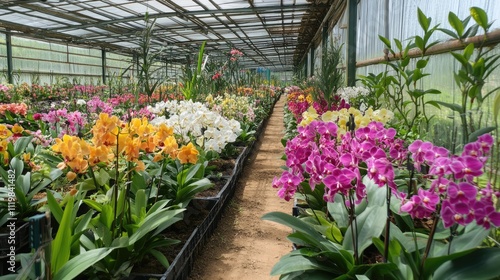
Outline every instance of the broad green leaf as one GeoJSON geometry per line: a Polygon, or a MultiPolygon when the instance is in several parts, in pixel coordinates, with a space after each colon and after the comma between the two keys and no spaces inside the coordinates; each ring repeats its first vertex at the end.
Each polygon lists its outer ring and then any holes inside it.
{"type": "Polygon", "coordinates": [[[401,66],[404,67],[408,66],[409,62],[410,62],[410,58],[409,56],[405,56],[401,61],[401,66]]]}
{"type": "Polygon", "coordinates": [[[186,186],[184,186],[177,191],[176,200],[179,203],[187,201],[194,197],[196,194],[207,189],[211,188],[213,185],[208,178],[204,178],[202,179],[194,182],[186,186]]]}
{"type": "Polygon", "coordinates": [[[391,45],[390,40],[389,40],[386,38],[380,35],[379,34],[379,39],[390,49],[391,49],[391,45]]]}
{"type": "Polygon", "coordinates": [[[394,39],[394,41],[399,51],[401,51],[403,49],[401,41],[397,39],[394,39]]]}
{"type": "Polygon", "coordinates": [[[425,43],[422,37],[418,36],[415,36],[415,44],[417,47],[418,48],[423,52],[425,51],[425,43]]]}
{"type": "Polygon", "coordinates": [[[282,274],[286,274],[298,271],[309,270],[319,270],[331,272],[334,268],[332,266],[323,264],[313,258],[309,258],[302,255],[288,254],[283,256],[277,264],[275,264],[271,271],[271,276],[281,275],[282,274]]]}
{"type": "Polygon", "coordinates": [[[473,43],[469,43],[465,49],[464,48],[463,55],[464,59],[468,60],[467,61],[466,65],[467,63],[468,65],[468,61],[469,59],[470,60],[473,54],[474,50],[474,45],[473,43]]]}
{"type": "Polygon", "coordinates": [[[92,210],[90,210],[82,216],[77,225],[75,228],[74,232],[77,233],[81,232],[87,229],[87,227],[91,220],[94,213],[96,213],[92,210]]]}
{"type": "Polygon", "coordinates": [[[64,213],[61,207],[50,190],[46,192],[47,198],[47,203],[49,208],[52,215],[56,220],[59,224],[61,224],[62,218],[64,213]]]}
{"type": "Polygon", "coordinates": [[[428,258],[425,260],[423,273],[424,275],[424,279],[428,279],[430,277],[429,276],[433,275],[435,271],[439,268],[445,263],[452,260],[468,255],[478,249],[470,249],[470,250],[458,252],[453,254],[436,257],[428,258]]]}
{"type": "MultiPolygon", "coordinates": [[[[10,166],[15,173],[16,179],[20,177],[23,173],[24,167],[24,162],[17,157],[14,157],[10,162],[10,166]]],[[[25,193],[27,193],[26,191],[25,193]]],[[[28,187],[29,189],[29,186],[28,187]]]]}
{"type": "Polygon", "coordinates": [[[58,229],[56,236],[52,242],[51,267],[53,273],[57,273],[68,261],[70,257],[71,242],[71,238],[73,222],[71,219],[74,203],[74,197],[70,196],[69,200],[65,207],[59,228],[58,229]]]}
{"type": "MultiPolygon", "coordinates": [[[[354,226],[355,230],[357,227],[357,231],[358,253],[361,254],[372,242],[372,238],[380,236],[385,226],[386,220],[386,208],[383,206],[368,206],[365,211],[356,217],[357,226],[354,226]]],[[[351,227],[354,225],[350,225],[348,229],[346,230],[343,243],[343,247],[348,250],[354,250],[353,241],[355,237],[352,232],[351,227]]]]}
{"type": "MultiPolygon", "coordinates": [[[[490,230],[485,230],[482,226],[478,226],[474,224],[470,224],[465,228],[465,232],[457,237],[455,237],[451,243],[450,253],[453,253],[475,248],[481,245],[484,240],[488,237],[490,230]]],[[[447,254],[448,246],[446,246],[446,252],[443,250],[442,254],[447,254]]]]}
{"type": "Polygon", "coordinates": [[[468,63],[468,59],[463,56],[463,55],[458,53],[450,52],[451,55],[463,65],[467,65],[468,63]]]}
{"type": "MultiPolygon", "coordinates": [[[[93,265],[101,260],[110,254],[115,248],[100,248],[98,249],[90,250],[82,253],[74,257],[70,260],[58,271],[53,275],[53,280],[66,280],[75,278],[93,265]]],[[[54,256],[55,252],[52,252],[54,256]]]]}
{"type": "Polygon", "coordinates": [[[24,151],[28,145],[31,141],[33,137],[34,136],[26,136],[18,138],[14,144],[14,154],[10,156],[16,156],[24,152],[24,151]]]}
{"type": "Polygon", "coordinates": [[[97,183],[99,186],[103,186],[103,185],[107,184],[110,178],[109,174],[103,169],[102,168],[99,172],[95,173],[97,183]]]}
{"type": "Polygon", "coordinates": [[[157,259],[160,264],[161,264],[166,268],[170,267],[169,266],[169,263],[167,258],[166,258],[164,254],[157,250],[153,249],[152,249],[148,252],[152,255],[157,259]]]}
{"type": "Polygon", "coordinates": [[[422,12],[420,8],[419,7],[417,11],[418,13],[418,20],[420,25],[424,31],[427,31],[429,29],[430,21],[431,21],[429,17],[428,19],[425,14],[422,12]]]}
{"type": "Polygon", "coordinates": [[[86,179],[80,183],[79,188],[80,190],[85,191],[94,190],[98,187],[95,184],[95,180],[94,182],[93,178],[88,178],[86,179]]]}
{"type": "Polygon", "coordinates": [[[455,30],[459,38],[463,36],[464,28],[462,21],[459,19],[457,15],[452,12],[449,12],[448,16],[448,20],[453,29],[455,30]]]}
{"type": "Polygon", "coordinates": [[[342,243],[343,237],[341,232],[339,228],[333,224],[331,224],[325,231],[325,236],[330,240],[337,243],[342,243]]]}
{"type": "Polygon", "coordinates": [[[334,198],[334,202],[330,202],[327,204],[328,210],[330,214],[336,222],[339,227],[347,228],[348,226],[349,219],[349,215],[347,211],[343,200],[341,195],[340,194],[336,194],[334,198]]]}
{"type": "Polygon", "coordinates": [[[277,212],[271,212],[264,215],[261,219],[271,221],[287,226],[297,231],[305,233],[308,239],[309,244],[320,249],[324,251],[338,251],[334,243],[332,243],[319,234],[311,225],[302,221],[298,218],[285,213],[277,212]]]}
{"type": "Polygon", "coordinates": [[[418,69],[419,68],[421,69],[424,68],[425,68],[428,62],[428,60],[426,59],[421,59],[419,60],[418,60],[416,65],[418,69]]]}
{"type": "Polygon", "coordinates": [[[439,266],[435,271],[433,279],[456,279],[465,280],[488,279],[495,279],[500,276],[500,271],[499,267],[500,261],[500,248],[484,248],[475,250],[467,254],[446,262],[439,266]]]}
{"type": "Polygon", "coordinates": [[[482,9],[478,7],[471,7],[470,9],[470,13],[472,17],[476,22],[479,26],[480,26],[485,30],[487,30],[489,26],[488,25],[488,17],[485,11],[482,9]]]}
{"type": "Polygon", "coordinates": [[[492,126],[493,127],[486,127],[479,129],[475,131],[469,135],[469,142],[473,142],[477,140],[478,137],[484,134],[494,131],[497,128],[492,126]]]}
{"type": "Polygon", "coordinates": [[[29,191],[31,186],[31,172],[27,172],[26,174],[19,176],[19,177],[16,181],[16,187],[20,186],[22,189],[23,193],[28,194],[29,191]],[[18,179],[20,181],[19,184],[17,183],[18,179]]]}
{"type": "Polygon", "coordinates": [[[149,233],[152,232],[161,225],[168,224],[170,220],[184,211],[186,209],[179,209],[173,210],[163,209],[152,214],[146,217],[139,225],[138,230],[134,234],[130,236],[129,243],[131,245],[133,244],[149,233]]]}

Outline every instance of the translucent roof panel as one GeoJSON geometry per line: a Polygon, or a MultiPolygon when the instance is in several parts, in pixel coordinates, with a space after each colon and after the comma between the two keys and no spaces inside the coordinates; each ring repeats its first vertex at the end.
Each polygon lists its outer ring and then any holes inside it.
{"type": "Polygon", "coordinates": [[[0,32],[16,34],[52,41],[61,41],[68,44],[85,45],[91,48],[101,48],[122,53],[134,53],[141,39],[141,34],[146,25],[145,17],[155,21],[155,27],[152,33],[153,48],[170,47],[170,55],[182,58],[189,53],[196,53],[202,42],[206,41],[206,52],[228,53],[232,47],[237,47],[246,55],[245,66],[267,68],[274,71],[289,70],[296,67],[305,54],[326,16],[342,14],[342,10],[346,7],[346,0],[143,0],[139,1],[125,0],[44,0],[0,0],[0,32]],[[340,11],[331,12],[339,6],[340,11]]]}

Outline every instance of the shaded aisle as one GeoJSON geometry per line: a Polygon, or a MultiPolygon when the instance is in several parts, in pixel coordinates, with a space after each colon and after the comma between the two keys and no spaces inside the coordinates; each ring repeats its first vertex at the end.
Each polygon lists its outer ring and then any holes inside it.
{"type": "Polygon", "coordinates": [[[237,188],[234,196],[225,210],[215,232],[208,241],[201,254],[197,256],[190,276],[190,280],[224,280],[229,279],[246,280],[279,279],[270,275],[271,268],[278,262],[279,258],[292,250],[291,243],[285,239],[290,232],[290,228],[260,219],[267,212],[277,211],[291,213],[293,203],[284,201],[276,195],[277,189],[272,189],[272,181],[275,176],[279,176],[283,170],[279,167],[285,164],[281,159],[285,149],[280,142],[284,134],[283,115],[283,106],[286,99],[284,94],[276,104],[273,112],[259,140],[254,147],[254,150],[243,167],[243,173],[237,184],[237,188]]]}

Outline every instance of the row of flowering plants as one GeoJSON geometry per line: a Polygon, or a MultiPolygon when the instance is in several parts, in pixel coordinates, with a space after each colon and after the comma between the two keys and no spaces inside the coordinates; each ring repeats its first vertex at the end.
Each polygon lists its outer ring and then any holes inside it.
{"type": "MultiPolygon", "coordinates": [[[[252,141],[244,127],[254,127],[257,118],[263,118],[256,108],[259,103],[267,100],[256,95],[232,94],[224,97],[212,96],[216,103],[211,103],[209,98],[200,102],[166,95],[166,99],[149,105],[131,94],[109,96],[106,92],[90,90],[91,87],[81,86],[79,95],[61,95],[59,100],[45,100],[46,106],[38,106],[27,97],[18,99],[18,103],[0,104],[0,172],[2,188],[0,205],[1,225],[5,225],[9,218],[14,218],[20,223],[25,223],[30,216],[48,211],[52,214],[53,240],[50,244],[51,254],[41,269],[45,274],[51,273],[53,279],[72,279],[79,276],[88,279],[121,279],[128,277],[138,263],[153,258],[166,269],[170,263],[164,253],[168,247],[181,242],[163,234],[167,228],[181,220],[191,200],[200,193],[212,187],[210,161],[225,155],[237,143],[245,145],[252,141]],[[247,114],[243,116],[230,111],[236,109],[232,103],[245,107],[247,114]],[[7,191],[6,182],[14,182],[13,192],[7,191]]],[[[16,264],[5,273],[19,272],[19,265],[28,266],[32,254],[17,254],[16,264]]],[[[35,278],[36,269],[25,270],[22,277],[35,278]]],[[[17,95],[13,91],[16,87],[4,86],[3,93],[17,95]]],[[[13,279],[20,275],[10,274],[13,279]]]]}
{"type": "MultiPolygon", "coordinates": [[[[494,232],[500,227],[499,190],[490,179],[491,170],[488,164],[495,142],[491,134],[484,134],[464,146],[460,152],[454,154],[445,148],[423,140],[406,141],[399,137],[396,129],[391,126],[394,116],[389,110],[356,109],[339,100],[331,109],[321,111],[306,89],[291,87],[286,89],[288,101],[285,120],[288,132],[283,140],[285,171],[273,180],[273,187],[277,189],[279,198],[295,201],[297,211],[293,215],[277,212],[267,214],[262,218],[288,226],[294,230],[288,237],[296,249],[281,258],[272,270],[271,275],[281,275],[281,279],[490,279],[500,276],[497,266],[500,260],[499,244],[494,232]]],[[[338,98],[352,89],[338,89],[338,98]]],[[[353,89],[361,95],[364,89],[353,89]]]]}

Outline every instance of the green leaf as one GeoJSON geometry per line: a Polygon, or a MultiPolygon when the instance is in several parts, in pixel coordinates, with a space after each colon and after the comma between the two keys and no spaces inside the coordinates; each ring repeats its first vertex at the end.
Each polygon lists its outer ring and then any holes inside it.
{"type": "Polygon", "coordinates": [[[409,56],[405,56],[401,61],[401,66],[404,67],[408,66],[409,62],[410,62],[410,58],[409,56]]]}
{"type": "Polygon", "coordinates": [[[466,226],[464,233],[453,239],[451,246],[451,253],[463,251],[474,248],[481,245],[484,240],[489,236],[490,230],[485,230],[482,226],[478,226],[474,224],[469,224],[471,225],[466,226]]]}
{"type": "Polygon", "coordinates": [[[261,219],[271,221],[287,226],[297,231],[305,233],[307,238],[307,242],[311,245],[320,249],[324,251],[334,251],[338,252],[337,246],[326,239],[320,234],[309,224],[302,221],[298,218],[285,213],[277,212],[271,212],[264,215],[261,219]]]}
{"type": "Polygon", "coordinates": [[[467,61],[467,63],[466,63],[463,65],[468,64],[468,61],[469,59],[470,60],[473,54],[474,50],[474,45],[473,43],[469,43],[465,49],[464,48],[463,55],[464,59],[466,59],[467,61]]]}
{"type": "Polygon", "coordinates": [[[75,228],[74,232],[77,233],[79,233],[87,229],[87,227],[91,220],[93,215],[95,212],[91,210],[90,210],[82,216],[75,228]]]}
{"type": "MultiPolygon", "coordinates": [[[[385,226],[386,218],[386,211],[385,207],[381,206],[368,206],[365,211],[356,217],[358,233],[357,232],[358,250],[360,255],[368,246],[372,244],[372,238],[380,236],[385,226]]],[[[354,250],[353,241],[354,237],[351,231],[352,224],[346,231],[344,236],[343,247],[348,250],[354,250]]]]}
{"type": "Polygon", "coordinates": [[[455,39],[459,39],[459,38],[456,33],[448,29],[440,28],[438,30],[446,34],[455,39]]]}
{"type": "MultiPolygon", "coordinates": [[[[14,157],[10,162],[10,166],[13,170],[15,173],[16,179],[20,177],[23,173],[24,167],[24,162],[17,157],[14,157]]],[[[25,193],[27,193],[26,191],[25,193]]],[[[28,187],[29,189],[29,186],[28,187]]]]}
{"type": "Polygon", "coordinates": [[[99,172],[95,173],[94,173],[96,177],[95,180],[96,178],[97,183],[99,186],[103,186],[108,183],[108,182],[110,178],[109,174],[103,169],[102,168],[99,172]]]}
{"type": "Polygon", "coordinates": [[[312,258],[309,258],[299,254],[295,254],[289,253],[281,258],[279,262],[272,268],[271,272],[271,276],[286,274],[299,271],[308,270],[313,270],[332,271],[333,267],[321,263],[312,258]]]}
{"type": "Polygon", "coordinates": [[[51,268],[53,273],[57,273],[68,261],[70,257],[71,242],[71,238],[73,222],[71,219],[74,203],[74,197],[70,196],[63,213],[62,219],[55,238],[52,243],[51,268]]]}
{"type": "Polygon", "coordinates": [[[155,257],[158,261],[161,264],[166,268],[170,267],[169,266],[169,263],[167,258],[166,258],[164,254],[157,250],[153,249],[152,249],[148,251],[150,252],[149,253],[155,257]]]}
{"type": "Polygon", "coordinates": [[[379,38],[387,47],[387,48],[391,49],[391,45],[390,41],[386,38],[380,35],[379,34],[379,38]]]}
{"type": "Polygon", "coordinates": [[[327,204],[328,210],[339,227],[347,228],[348,226],[349,219],[349,215],[344,204],[342,197],[340,194],[336,194],[334,198],[334,202],[330,202],[327,204]]]}
{"type": "Polygon", "coordinates": [[[465,280],[488,279],[493,279],[500,276],[500,271],[499,267],[500,261],[500,248],[485,248],[475,250],[467,254],[446,262],[439,266],[434,273],[433,279],[456,279],[465,280]]]}
{"type": "Polygon", "coordinates": [[[428,19],[425,14],[418,8],[418,20],[420,25],[424,31],[427,31],[429,29],[430,21],[431,21],[429,17],[428,19]]]}
{"type": "Polygon", "coordinates": [[[425,51],[425,43],[422,37],[418,36],[415,36],[415,44],[417,47],[418,48],[423,52],[425,51]]]}
{"type": "Polygon", "coordinates": [[[419,60],[418,60],[416,65],[418,69],[419,68],[421,69],[424,68],[425,68],[428,62],[428,60],[426,59],[421,59],[419,60]]]}
{"type": "Polygon", "coordinates": [[[500,110],[500,91],[498,91],[493,102],[493,107],[494,121],[496,122],[498,121],[498,117],[500,110]]]}
{"type": "Polygon", "coordinates": [[[397,39],[394,39],[394,41],[399,51],[402,51],[403,47],[401,41],[397,39]]]}
{"type": "Polygon", "coordinates": [[[152,232],[161,225],[169,224],[170,220],[184,211],[186,209],[177,209],[173,210],[163,209],[153,213],[147,216],[139,225],[138,230],[134,234],[130,236],[129,243],[131,245],[133,244],[149,233],[152,232]]]}
{"type": "Polygon", "coordinates": [[[482,9],[478,7],[471,7],[470,9],[470,13],[472,17],[476,22],[479,26],[480,26],[485,30],[487,30],[489,28],[488,23],[488,17],[485,11],[482,9]]]}
{"type": "MultiPolygon", "coordinates": [[[[82,253],[74,257],[70,260],[58,271],[53,275],[53,280],[62,280],[73,279],[98,262],[110,254],[115,248],[100,248],[98,249],[90,250],[82,253]]],[[[53,251],[53,256],[55,253],[53,251]]]]}
{"type": "Polygon", "coordinates": [[[460,113],[458,114],[463,114],[464,112],[464,111],[460,105],[456,104],[450,103],[439,101],[435,101],[435,103],[436,103],[443,106],[448,108],[452,110],[453,111],[460,113]]]}
{"type": "Polygon", "coordinates": [[[429,89],[423,92],[426,94],[439,94],[442,92],[436,89],[429,89]]]}
{"type": "Polygon", "coordinates": [[[463,55],[458,53],[450,52],[451,55],[463,65],[468,65],[468,59],[463,56],[463,55]]]}
{"type": "Polygon", "coordinates": [[[102,205],[93,200],[89,199],[84,199],[83,202],[98,212],[102,212],[102,205]]]}
{"type": "Polygon", "coordinates": [[[16,156],[24,152],[24,151],[28,145],[31,141],[33,137],[34,136],[24,136],[26,137],[22,137],[18,138],[14,144],[14,154],[10,156],[16,156]]]}
{"type": "Polygon", "coordinates": [[[424,275],[424,279],[429,279],[429,275],[430,276],[442,265],[447,262],[467,255],[476,250],[477,249],[470,249],[470,250],[458,252],[453,254],[437,257],[427,258],[424,265],[424,269],[423,273],[424,275]]]}
{"type": "Polygon", "coordinates": [[[138,216],[141,216],[141,214],[144,210],[144,214],[146,213],[147,199],[144,189],[141,189],[136,192],[135,201],[134,214],[138,216]]]}
{"type": "Polygon", "coordinates": [[[495,130],[497,128],[495,127],[485,127],[480,129],[479,129],[473,132],[469,135],[469,142],[473,142],[477,140],[478,137],[482,135],[490,132],[495,130]]]}
{"type": "Polygon", "coordinates": [[[47,197],[47,203],[51,213],[59,224],[61,224],[62,218],[64,213],[61,207],[53,195],[51,191],[47,191],[46,193],[47,197]]]}
{"type": "Polygon", "coordinates": [[[94,182],[93,178],[88,178],[86,179],[80,183],[79,188],[80,190],[85,191],[94,190],[98,187],[95,184],[95,180],[94,182]]]}
{"type": "Polygon", "coordinates": [[[455,30],[459,38],[463,36],[464,28],[462,21],[459,19],[457,15],[452,12],[449,12],[448,16],[448,20],[453,29],[455,30]]]}

